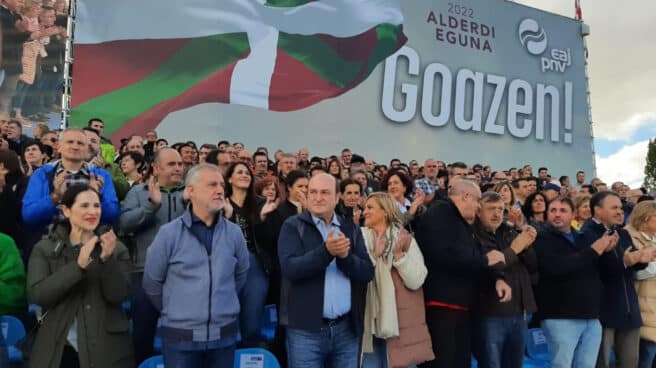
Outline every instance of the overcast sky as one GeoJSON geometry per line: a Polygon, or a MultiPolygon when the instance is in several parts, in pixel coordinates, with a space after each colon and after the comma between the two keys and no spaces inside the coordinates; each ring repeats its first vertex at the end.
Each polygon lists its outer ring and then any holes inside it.
{"type": "MultiPolygon", "coordinates": [[[[656,15],[655,0],[635,0],[625,3],[608,0],[581,0],[584,21],[591,27],[591,34],[587,39],[588,43],[592,114],[594,128],[597,170],[600,177],[609,184],[613,181],[622,180],[635,187],[642,183],[648,139],[656,136],[656,15]]],[[[574,0],[517,0],[515,2],[567,16],[574,17],[574,0]]]]}

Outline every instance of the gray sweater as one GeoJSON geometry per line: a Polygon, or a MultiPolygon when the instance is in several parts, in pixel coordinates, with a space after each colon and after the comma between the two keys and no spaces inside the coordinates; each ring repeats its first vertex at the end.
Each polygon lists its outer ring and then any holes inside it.
{"type": "MultiPolygon", "coordinates": [[[[122,232],[131,239],[132,247],[132,258],[136,272],[142,272],[145,262],[147,249],[153,241],[157,233],[161,226],[172,221],[182,215],[186,209],[183,203],[183,193],[184,187],[181,186],[168,190],[161,188],[162,197],[161,204],[157,206],[149,200],[149,193],[147,184],[141,184],[133,187],[128,193],[122,204],[119,225],[122,232]]],[[[130,243],[129,238],[126,242],[130,243]]]]}

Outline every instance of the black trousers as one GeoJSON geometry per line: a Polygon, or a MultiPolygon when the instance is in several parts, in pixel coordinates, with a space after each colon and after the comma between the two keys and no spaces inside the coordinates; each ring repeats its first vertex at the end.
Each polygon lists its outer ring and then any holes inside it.
{"type": "Polygon", "coordinates": [[[436,357],[433,361],[424,363],[419,366],[422,368],[469,368],[471,365],[471,321],[469,312],[440,307],[426,307],[426,320],[429,332],[431,336],[433,352],[436,357]]]}
{"type": "Polygon", "coordinates": [[[70,345],[65,345],[60,366],[60,368],[80,368],[79,358],[77,353],[70,345]]]}

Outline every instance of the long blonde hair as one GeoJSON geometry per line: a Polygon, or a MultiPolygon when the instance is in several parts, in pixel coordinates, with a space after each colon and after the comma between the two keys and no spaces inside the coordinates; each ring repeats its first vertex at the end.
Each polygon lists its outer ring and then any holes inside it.
{"type": "Polygon", "coordinates": [[[392,196],[385,192],[374,192],[367,197],[367,201],[368,200],[372,199],[376,201],[378,205],[382,208],[386,215],[386,219],[388,223],[388,226],[392,225],[397,227],[402,228],[404,223],[403,216],[397,205],[397,203],[392,197],[392,196]]]}
{"type": "Polygon", "coordinates": [[[641,231],[642,226],[648,221],[651,216],[656,216],[656,201],[652,200],[649,200],[638,203],[634,208],[628,220],[630,225],[636,230],[641,231]]]}

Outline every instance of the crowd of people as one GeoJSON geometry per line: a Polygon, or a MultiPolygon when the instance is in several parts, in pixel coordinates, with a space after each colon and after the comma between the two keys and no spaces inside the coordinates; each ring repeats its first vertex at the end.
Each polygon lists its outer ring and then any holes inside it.
{"type": "Polygon", "coordinates": [[[18,121],[24,126],[31,127],[33,122],[47,122],[49,113],[61,111],[60,103],[63,89],[65,53],[67,32],[67,24],[69,4],[67,0],[2,0],[0,4],[0,48],[0,116],[4,119],[12,118],[18,121]]]}
{"type": "MultiPolygon", "coordinates": [[[[0,314],[29,319],[28,303],[41,308],[33,340],[25,345],[26,367],[134,367],[155,354],[153,340],[160,335],[165,367],[232,367],[236,347],[264,347],[273,352],[283,367],[469,367],[474,356],[480,367],[522,368],[529,324],[543,328],[553,367],[609,367],[613,351],[618,368],[652,367],[656,349],[656,201],[645,190],[614,182],[610,187],[597,178],[588,181],[582,170],[573,178],[553,176],[542,166],[534,177],[532,165],[506,168],[435,160],[381,163],[347,149],[328,157],[311,156],[308,149],[270,154],[265,146],[252,152],[240,142],[221,141],[217,143],[169,142],[154,130],[113,143],[104,136],[104,121],[92,118],[86,127],[53,131],[38,125],[33,136],[23,135],[21,122],[11,118],[0,122],[0,314]],[[261,336],[265,306],[275,304],[278,323],[272,343],[261,336]]],[[[0,339],[0,367],[6,367],[6,349],[0,339]]]]}

